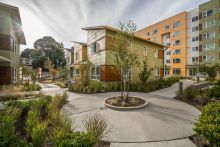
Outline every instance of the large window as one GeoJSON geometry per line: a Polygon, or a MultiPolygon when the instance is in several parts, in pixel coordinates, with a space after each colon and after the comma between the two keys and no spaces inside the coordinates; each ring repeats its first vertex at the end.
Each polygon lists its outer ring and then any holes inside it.
{"type": "Polygon", "coordinates": [[[207,32],[209,33],[204,33],[203,36],[203,40],[206,40],[211,38],[215,38],[215,32],[207,32]]]}
{"type": "Polygon", "coordinates": [[[205,29],[210,28],[215,26],[215,20],[209,20],[211,21],[203,22],[202,24],[202,28],[205,29]]]}
{"type": "Polygon", "coordinates": [[[96,52],[96,42],[95,42],[91,44],[91,54],[97,53],[96,52]]]}
{"type": "Polygon", "coordinates": [[[181,50],[179,49],[175,49],[174,51],[173,49],[173,54],[181,54],[181,50]]]}
{"type": "Polygon", "coordinates": [[[174,68],[173,71],[173,75],[180,75],[181,73],[181,69],[179,68],[174,68]]]}
{"type": "Polygon", "coordinates": [[[203,56],[203,60],[208,62],[213,61],[215,61],[215,55],[213,54],[214,55],[209,55],[203,56]]]}
{"type": "Polygon", "coordinates": [[[198,26],[194,26],[196,27],[192,27],[192,32],[194,32],[198,31],[198,26]]]}
{"type": "Polygon", "coordinates": [[[197,63],[198,61],[198,57],[192,57],[192,61],[193,63],[197,63]]]}
{"type": "Polygon", "coordinates": [[[209,50],[215,50],[215,43],[211,43],[209,44],[205,44],[203,45],[203,49],[204,51],[209,50]]]}
{"type": "Polygon", "coordinates": [[[181,23],[182,22],[178,21],[174,23],[173,24],[173,28],[175,28],[181,25],[181,23]]]}
{"type": "Polygon", "coordinates": [[[169,25],[165,25],[167,26],[164,26],[164,30],[168,30],[169,29],[169,25]]]}
{"type": "Polygon", "coordinates": [[[173,61],[173,63],[181,63],[181,59],[179,58],[174,58],[173,61]]]}
{"type": "Polygon", "coordinates": [[[192,22],[198,21],[198,16],[196,16],[192,18],[192,22]]]}
{"type": "Polygon", "coordinates": [[[199,51],[198,50],[198,47],[192,47],[192,51],[195,52],[199,51]]]}
{"type": "Polygon", "coordinates": [[[179,35],[180,35],[180,31],[174,31],[173,33],[173,37],[175,37],[179,35]]]}
{"type": "Polygon", "coordinates": [[[94,79],[99,80],[100,76],[100,66],[93,66],[91,70],[92,74],[91,80],[92,79],[94,79]]]}
{"type": "Polygon", "coordinates": [[[180,40],[176,40],[173,42],[173,46],[178,45],[180,44],[180,40]]]}
{"type": "Polygon", "coordinates": [[[170,59],[166,59],[166,63],[170,63],[170,59]]]}
{"type": "Polygon", "coordinates": [[[153,31],[153,34],[157,34],[158,32],[157,28],[156,30],[155,28],[153,31]]]}
{"type": "Polygon", "coordinates": [[[192,42],[196,42],[200,39],[198,37],[192,37],[192,42]]]}
{"type": "Polygon", "coordinates": [[[203,12],[202,15],[203,18],[210,16],[212,16],[214,13],[214,9],[210,9],[208,10],[203,12]]]}

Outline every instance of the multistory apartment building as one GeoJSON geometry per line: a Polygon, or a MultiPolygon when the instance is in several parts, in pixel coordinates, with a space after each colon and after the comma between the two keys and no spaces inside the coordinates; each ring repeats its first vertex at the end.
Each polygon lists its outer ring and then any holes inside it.
{"type": "Polygon", "coordinates": [[[73,41],[74,43],[73,61],[73,73],[72,73],[74,78],[76,78],[80,76],[80,72],[79,65],[80,64],[85,61],[86,61],[88,57],[87,54],[87,44],[85,43],[73,41]]]}
{"type": "Polygon", "coordinates": [[[66,67],[68,70],[68,77],[71,78],[73,77],[73,71],[74,67],[73,69],[74,57],[74,48],[73,47],[70,49],[65,49],[65,55],[66,63],[66,67]]]}
{"type": "Polygon", "coordinates": [[[199,9],[197,8],[187,13],[187,50],[186,48],[187,54],[187,68],[186,66],[187,71],[186,76],[188,77],[193,76],[197,73],[199,62],[199,9]]]}
{"type": "Polygon", "coordinates": [[[0,4],[0,84],[8,84],[17,83],[19,80],[19,75],[20,59],[19,55],[20,51],[20,44],[26,44],[25,37],[21,27],[22,25],[18,7],[16,7],[12,6],[1,3],[0,4]]]}
{"type": "MultiPolygon", "coordinates": [[[[93,27],[88,27],[82,28],[87,31],[88,35],[87,36],[88,54],[88,59],[93,65],[92,70],[92,74],[91,76],[93,80],[99,80],[103,82],[106,82],[111,83],[117,81],[119,81],[121,77],[119,73],[115,68],[115,64],[113,60],[114,56],[113,58],[112,52],[109,48],[109,45],[111,41],[111,39],[120,30],[107,26],[97,26],[93,27]]],[[[132,50],[134,50],[137,55],[140,62],[145,61],[143,60],[147,61],[148,67],[153,67],[154,71],[150,77],[150,79],[153,79],[157,77],[163,77],[163,70],[164,50],[165,46],[161,44],[154,42],[148,40],[140,37],[134,36],[134,39],[132,43],[132,50]]],[[[132,76],[131,82],[138,82],[139,80],[139,76],[140,70],[138,66],[131,69],[132,73],[131,78],[132,76]]]]}
{"type": "Polygon", "coordinates": [[[199,59],[201,63],[220,63],[220,34],[219,36],[220,28],[220,1],[218,0],[211,0],[206,3],[200,5],[199,8],[199,51],[200,49],[199,55],[199,59]]]}
{"type": "Polygon", "coordinates": [[[185,77],[186,75],[186,68],[187,62],[186,58],[187,54],[186,47],[187,49],[187,12],[183,12],[181,13],[176,15],[157,23],[149,26],[140,30],[135,33],[135,35],[145,38],[145,39],[160,43],[165,45],[170,48],[168,48],[165,52],[164,57],[165,70],[164,71],[165,77],[174,76],[181,76],[185,77]]]}

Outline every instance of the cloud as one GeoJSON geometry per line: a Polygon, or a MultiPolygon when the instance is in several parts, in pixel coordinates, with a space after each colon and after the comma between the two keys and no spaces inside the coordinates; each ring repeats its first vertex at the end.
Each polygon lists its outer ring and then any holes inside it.
{"type": "Polygon", "coordinates": [[[32,47],[35,40],[44,36],[49,35],[53,37],[58,41],[64,43],[65,47],[70,47],[71,45],[70,41],[73,40],[86,42],[86,32],[80,28],[87,26],[100,25],[109,25],[117,27],[119,21],[123,21],[134,20],[137,24],[139,29],[146,26],[157,22],[161,20],[186,10],[190,10],[196,8],[200,4],[208,0],[186,0],[182,1],[172,0],[9,0],[0,0],[0,2],[7,3],[19,7],[21,14],[22,21],[23,25],[23,29],[26,36],[27,46],[23,46],[21,48],[32,47]]]}

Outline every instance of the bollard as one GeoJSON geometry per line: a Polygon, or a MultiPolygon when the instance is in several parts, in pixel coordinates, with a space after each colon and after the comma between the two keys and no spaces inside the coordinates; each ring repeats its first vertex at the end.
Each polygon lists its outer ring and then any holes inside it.
{"type": "Polygon", "coordinates": [[[179,87],[178,91],[181,96],[183,93],[183,82],[179,82],[179,87]]]}

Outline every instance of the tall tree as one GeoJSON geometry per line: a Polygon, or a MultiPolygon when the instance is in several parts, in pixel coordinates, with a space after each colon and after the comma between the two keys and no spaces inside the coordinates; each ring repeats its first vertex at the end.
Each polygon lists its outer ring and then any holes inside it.
{"type": "Polygon", "coordinates": [[[114,36],[112,41],[109,46],[110,50],[112,50],[113,57],[116,67],[121,74],[122,85],[123,85],[122,97],[124,101],[124,102],[128,102],[129,91],[131,78],[131,72],[133,67],[139,63],[137,57],[136,53],[133,51],[132,46],[133,39],[134,33],[135,32],[137,28],[135,24],[131,21],[130,20],[127,24],[125,23],[119,23],[120,32],[119,30],[114,36]]]}
{"type": "Polygon", "coordinates": [[[28,49],[24,49],[21,53],[21,58],[34,58],[35,54],[36,54],[36,50],[27,48],[28,49]]]}

